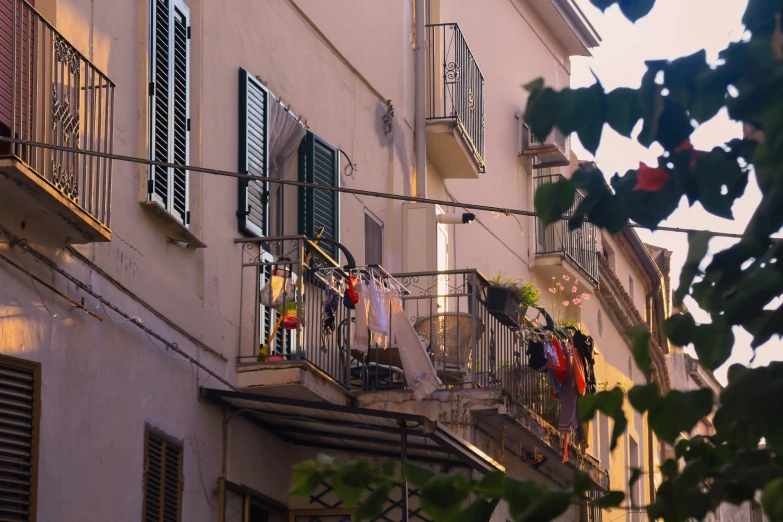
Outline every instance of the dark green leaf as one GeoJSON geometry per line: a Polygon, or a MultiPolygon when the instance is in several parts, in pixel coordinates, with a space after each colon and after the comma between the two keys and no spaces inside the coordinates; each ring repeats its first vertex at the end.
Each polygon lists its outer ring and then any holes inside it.
{"type": "Polygon", "coordinates": [[[421,508],[435,520],[456,520],[462,509],[462,504],[469,496],[469,485],[467,480],[463,475],[454,474],[452,475],[436,475],[423,487],[419,491],[421,508]]]}
{"type": "Polygon", "coordinates": [[[738,286],[736,290],[725,302],[725,320],[732,324],[740,324],[748,320],[752,319],[757,310],[763,307],[783,292],[783,273],[774,265],[768,265],[742,277],[742,284],[738,286]]]}
{"type": "Polygon", "coordinates": [[[537,215],[544,225],[547,225],[555,222],[570,208],[574,200],[575,192],[573,185],[570,180],[563,178],[554,183],[547,183],[543,184],[536,190],[535,199],[535,207],[537,215]]]}
{"type": "Polygon", "coordinates": [[[651,360],[649,346],[649,342],[651,334],[649,329],[644,325],[637,325],[625,331],[626,335],[632,340],[632,353],[637,366],[644,375],[648,375],[650,370],[651,360]]]}
{"type": "Polygon", "coordinates": [[[577,410],[580,420],[584,421],[588,421],[592,420],[596,411],[600,411],[613,418],[617,413],[622,411],[622,408],[624,396],[623,392],[619,387],[608,391],[602,391],[595,394],[589,394],[581,397],[577,404],[577,410]]]}
{"type": "Polygon", "coordinates": [[[292,467],[292,486],[286,494],[292,496],[308,496],[316,489],[323,479],[323,474],[317,469],[316,462],[312,460],[307,460],[292,467]]]}
{"type": "Polygon", "coordinates": [[[656,382],[652,382],[646,385],[636,385],[627,393],[629,401],[636,411],[643,413],[655,407],[660,399],[660,393],[658,385],[656,382]]]}
{"type": "Polygon", "coordinates": [[[655,0],[619,0],[619,5],[622,12],[631,22],[635,22],[641,18],[647,15],[655,4],[655,0]]]}
{"type": "Polygon", "coordinates": [[[427,468],[416,465],[409,462],[406,462],[404,466],[404,474],[406,478],[415,488],[420,489],[426,485],[436,474],[435,472],[427,468]]]}
{"type": "Polygon", "coordinates": [[[680,306],[685,296],[689,294],[691,285],[695,277],[700,273],[699,266],[704,258],[708,250],[709,241],[713,236],[708,232],[691,232],[688,236],[689,246],[688,253],[683,267],[681,271],[679,287],[675,292],[673,298],[675,306],[680,306]]]}
{"type": "Polygon", "coordinates": [[[613,418],[614,424],[610,444],[610,451],[614,451],[616,448],[618,439],[622,436],[626,429],[628,424],[625,416],[622,410],[613,418]]]}
{"type": "Polygon", "coordinates": [[[594,500],[593,505],[603,508],[612,508],[620,506],[625,499],[625,494],[620,491],[609,491],[607,494],[594,500]]]}
{"type": "Polygon", "coordinates": [[[459,517],[454,521],[475,522],[489,522],[500,500],[499,497],[493,500],[477,499],[465,510],[460,512],[459,517]]]}
{"type": "Polygon", "coordinates": [[[707,369],[712,371],[718,368],[730,357],[734,344],[734,334],[730,328],[716,324],[709,325],[700,325],[695,329],[693,343],[700,364],[707,369]]]}
{"type": "Polygon", "coordinates": [[[588,474],[580,470],[574,470],[573,490],[578,496],[590,489],[591,485],[590,479],[588,474]]]}
{"type": "Polygon", "coordinates": [[[778,522],[783,521],[783,478],[778,478],[771,481],[764,487],[761,502],[767,516],[771,522],[778,522]]]}
{"type": "Polygon", "coordinates": [[[644,111],[640,102],[639,95],[637,91],[633,89],[624,87],[620,87],[608,93],[606,102],[607,104],[606,121],[616,132],[625,137],[630,138],[634,127],[637,123],[644,115],[644,111]]]}
{"type": "Polygon", "coordinates": [[[333,475],[331,483],[335,493],[342,501],[343,505],[348,508],[353,508],[358,504],[367,486],[371,483],[372,475],[372,469],[366,460],[361,460],[357,462],[344,465],[333,475]]]}
{"type": "Polygon", "coordinates": [[[561,491],[547,491],[535,501],[531,507],[520,517],[519,521],[530,522],[551,521],[559,517],[569,509],[572,496],[571,492],[561,491]]]}
{"type": "Polygon", "coordinates": [[[676,346],[684,347],[691,343],[695,336],[696,324],[690,312],[673,315],[664,321],[663,328],[665,333],[671,342],[676,346]]]}
{"type": "Polygon", "coordinates": [[[658,438],[672,445],[682,432],[690,432],[697,423],[712,412],[713,402],[713,392],[706,388],[693,391],[684,392],[673,390],[659,400],[657,405],[648,412],[648,421],[658,438]]]}
{"type": "Polygon", "coordinates": [[[504,489],[504,483],[506,479],[505,473],[498,471],[490,471],[485,473],[478,485],[477,492],[482,495],[490,495],[499,497],[502,496],[504,489]]]}
{"type": "Polygon", "coordinates": [[[732,206],[735,200],[743,195],[748,181],[748,174],[739,165],[735,159],[731,157],[721,148],[715,148],[713,151],[699,155],[697,159],[693,175],[696,179],[698,187],[698,198],[705,210],[717,216],[729,219],[733,219],[732,206]]]}
{"type": "Polygon", "coordinates": [[[388,499],[392,489],[392,483],[387,482],[380,485],[362,501],[353,516],[353,521],[360,522],[367,520],[375,520],[381,513],[388,499]]]}
{"type": "Polygon", "coordinates": [[[504,483],[503,499],[509,504],[509,512],[514,520],[518,520],[521,515],[529,508],[532,503],[542,492],[542,486],[531,480],[519,480],[507,478],[504,483]]]}
{"type": "MultiPolygon", "coordinates": [[[[577,134],[582,145],[595,156],[601,140],[603,127],[606,120],[606,96],[600,81],[587,88],[582,88],[571,91],[571,113],[575,115],[569,123],[577,134]]],[[[563,115],[563,104],[561,104],[561,112],[558,117],[558,123],[563,115]]],[[[567,131],[562,126],[560,130],[567,131]]]]}
{"type": "Polygon", "coordinates": [[[663,475],[670,479],[674,478],[679,472],[679,467],[677,462],[673,459],[669,458],[661,464],[660,468],[663,475]]]}
{"type": "Polygon", "coordinates": [[[665,97],[663,103],[663,109],[660,115],[658,123],[658,131],[655,139],[667,150],[671,151],[678,147],[689,138],[694,129],[691,123],[691,119],[683,106],[667,97],[665,97]]]}
{"type": "MultiPolygon", "coordinates": [[[[634,467],[630,468],[631,475],[629,479],[629,490],[633,490],[634,487],[641,477],[643,472],[640,468],[634,467]]],[[[634,499],[632,497],[632,504],[635,505],[634,499]]]]}
{"type": "Polygon", "coordinates": [[[559,93],[549,88],[543,88],[531,92],[526,109],[524,117],[524,121],[530,128],[535,138],[542,141],[547,137],[556,123],[559,112],[559,93]]]}

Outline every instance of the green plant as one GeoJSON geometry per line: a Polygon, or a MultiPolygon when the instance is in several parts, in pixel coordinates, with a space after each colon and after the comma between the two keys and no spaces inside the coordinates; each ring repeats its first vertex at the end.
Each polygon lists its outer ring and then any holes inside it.
{"type": "MultiPolygon", "coordinates": [[[[525,86],[530,93],[524,119],[536,137],[545,138],[556,125],[565,135],[576,133],[582,145],[595,154],[605,125],[649,148],[656,141],[664,151],[654,166],[644,165],[612,177],[610,186],[601,170],[578,170],[569,178],[540,186],[535,195],[536,214],[545,225],[565,218],[574,229],[588,221],[615,235],[631,222],[653,230],[674,212],[684,199],[723,219],[733,219],[732,207],[754,173],[762,197],[739,241],[706,259],[712,232],[690,233],[688,254],[674,299],[677,306],[688,296],[710,316],[710,323],[698,324],[690,313],[677,313],[663,322],[663,331],[675,346],[693,346],[703,367],[711,371],[728,361],[734,346],[734,329],[741,328],[752,334],[754,349],[783,332],[783,241],[771,236],[783,228],[783,3],[779,0],[749,0],[743,17],[746,33],[720,53],[720,63],[708,64],[704,50],[672,61],[649,61],[639,88],[619,87],[607,93],[599,81],[587,88],[552,90],[540,79],[525,86]],[[695,151],[689,139],[694,130],[724,109],[730,118],[745,125],[749,137],[719,144],[709,151],[695,151]],[[571,213],[577,188],[587,195],[571,213]]],[[[724,502],[738,505],[754,499],[760,491],[763,508],[772,522],[783,521],[783,401],[773,399],[783,393],[783,361],[754,368],[733,364],[713,418],[714,435],[681,438],[716,408],[711,389],[660,392],[657,382],[634,386],[626,392],[619,386],[582,397],[577,407],[581,420],[590,420],[599,411],[613,420],[610,451],[626,430],[625,400],[646,418],[657,439],[675,447],[675,455],[659,467],[663,478],[650,504],[641,507],[650,519],[677,522],[704,519],[724,502]]],[[[419,492],[422,511],[438,522],[489,520],[501,499],[507,502],[512,521],[552,521],[566,512],[572,504],[583,504],[589,478],[577,470],[571,489],[557,490],[529,480],[517,480],[494,471],[477,480],[410,467],[405,468],[405,477],[419,492]]],[[[325,479],[346,504],[361,505],[355,519],[368,520],[378,515],[396,480],[392,467],[374,471],[365,463],[340,466],[324,461],[304,463],[295,468],[293,494],[307,495],[325,479]],[[373,493],[363,499],[366,486],[374,484],[373,493]]],[[[635,327],[626,332],[633,343],[633,357],[642,374],[651,374],[650,331],[645,327],[635,327]]],[[[652,10],[656,0],[589,0],[603,10],[616,4],[634,22],[652,10]]],[[[625,502],[624,492],[612,491],[590,502],[595,506],[615,508],[625,502]]],[[[642,477],[637,469],[630,474],[631,487],[642,477]]],[[[697,23],[709,20],[708,12],[697,23]]]]}
{"type": "Polygon", "coordinates": [[[493,286],[511,290],[520,302],[520,307],[528,307],[533,306],[541,299],[541,291],[535,285],[535,281],[526,282],[522,279],[506,277],[500,272],[489,282],[493,286]]]}

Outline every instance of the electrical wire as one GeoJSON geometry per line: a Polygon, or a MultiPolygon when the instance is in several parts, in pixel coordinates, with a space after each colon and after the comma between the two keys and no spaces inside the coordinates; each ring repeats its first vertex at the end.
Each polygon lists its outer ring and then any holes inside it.
{"type": "Polygon", "coordinates": [[[92,289],[92,286],[85,283],[60,267],[50,259],[28,245],[5,228],[0,225],[0,232],[7,237],[9,241],[34,257],[75,285],[78,289],[93,297],[105,307],[109,308],[128,322],[141,329],[150,339],[154,338],[164,344],[166,348],[181,356],[185,360],[203,370],[208,374],[233,391],[240,391],[236,387],[191,356],[181,349],[177,343],[169,341],[148,327],[136,316],[132,317],[123,311],[92,289]]]}
{"type": "MultiPolygon", "coordinates": [[[[268,176],[260,176],[195,166],[156,161],[147,159],[68,147],[6,137],[0,137],[0,142],[6,142],[36,148],[41,148],[132,163],[176,169],[247,180],[251,180],[307,188],[408,202],[430,204],[445,206],[458,206],[472,210],[491,212],[496,212],[507,215],[538,217],[534,211],[499,207],[475,203],[468,203],[411,196],[338,186],[324,185],[293,180],[281,179],[268,176]]],[[[677,227],[657,226],[654,231],[660,231],[680,233],[695,233],[706,232],[716,237],[724,237],[738,239],[742,239],[743,235],[735,233],[677,227]]],[[[633,228],[649,229],[645,226],[629,222],[626,226],[633,228]]],[[[560,220],[569,220],[564,217],[560,220]]]]}

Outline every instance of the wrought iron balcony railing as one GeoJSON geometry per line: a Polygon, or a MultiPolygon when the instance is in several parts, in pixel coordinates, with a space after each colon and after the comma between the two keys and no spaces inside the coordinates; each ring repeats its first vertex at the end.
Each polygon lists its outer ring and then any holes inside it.
{"type": "Polygon", "coordinates": [[[427,25],[427,121],[451,120],[456,124],[469,147],[480,172],[485,172],[484,84],[484,79],[480,69],[457,23],[427,25]]]}
{"type": "MultiPolygon", "coordinates": [[[[581,270],[593,284],[598,284],[598,232],[595,226],[586,222],[573,231],[569,230],[568,220],[562,220],[546,226],[536,217],[536,254],[542,256],[556,254],[563,255],[581,270]]],[[[551,174],[534,177],[534,184],[536,191],[542,184],[555,182],[563,176],[559,174],[551,174]]],[[[565,217],[571,216],[585,197],[577,192],[574,202],[565,217]]]]}
{"type": "MultiPolygon", "coordinates": [[[[0,8],[0,21],[6,20],[0,31],[0,134],[22,140],[103,153],[112,153],[114,98],[114,83],[79,52],[25,0],[6,0],[0,8]]],[[[0,144],[0,156],[12,156],[19,159],[71,201],[108,228],[110,224],[110,210],[112,165],[111,160],[82,154],[20,145],[0,144]]]]}

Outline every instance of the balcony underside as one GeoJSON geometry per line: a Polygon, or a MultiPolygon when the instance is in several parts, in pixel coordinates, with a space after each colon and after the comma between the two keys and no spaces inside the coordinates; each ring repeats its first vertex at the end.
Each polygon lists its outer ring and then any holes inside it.
{"type": "Polygon", "coordinates": [[[59,248],[67,244],[80,244],[111,241],[111,231],[38,174],[25,163],[15,157],[1,157],[0,162],[0,222],[13,232],[37,244],[59,248]]]}
{"type": "Polygon", "coordinates": [[[470,143],[466,140],[456,119],[428,120],[426,137],[427,155],[434,165],[443,179],[477,179],[484,169],[476,160],[470,143]]]}
{"type": "Polygon", "coordinates": [[[549,284],[553,277],[561,281],[563,275],[568,275],[571,284],[578,280],[577,286],[580,293],[584,292],[593,293],[597,287],[597,282],[592,278],[574,261],[565,252],[553,252],[555,253],[537,254],[532,269],[539,274],[539,278],[542,288],[549,284]]]}
{"type": "Polygon", "coordinates": [[[307,361],[243,363],[237,367],[237,387],[243,392],[292,399],[323,402],[340,405],[349,405],[352,401],[352,396],[347,389],[326,374],[307,361]]]}

